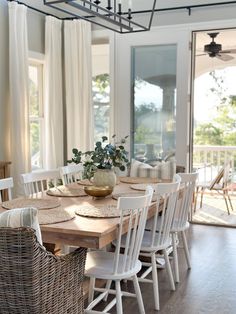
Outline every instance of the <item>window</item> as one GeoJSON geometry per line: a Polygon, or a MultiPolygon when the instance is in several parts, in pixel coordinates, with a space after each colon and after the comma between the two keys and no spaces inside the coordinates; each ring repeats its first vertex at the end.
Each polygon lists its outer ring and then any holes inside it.
{"type": "Polygon", "coordinates": [[[93,75],[92,86],[93,101],[94,109],[94,138],[95,142],[101,139],[102,136],[106,136],[109,137],[110,113],[110,88],[109,65],[109,44],[100,44],[98,45],[93,45],[92,48],[93,75]]]}
{"type": "Polygon", "coordinates": [[[175,154],[176,144],[175,145],[176,123],[176,45],[160,45],[156,46],[145,46],[132,48],[133,97],[133,138],[133,145],[132,149],[134,158],[143,161],[151,163],[157,160],[161,160],[168,156],[175,154]]]}
{"type": "Polygon", "coordinates": [[[43,64],[36,62],[30,62],[29,69],[29,112],[30,134],[30,144],[31,162],[32,170],[35,170],[43,168],[43,121],[44,123],[43,114],[43,64]]]}

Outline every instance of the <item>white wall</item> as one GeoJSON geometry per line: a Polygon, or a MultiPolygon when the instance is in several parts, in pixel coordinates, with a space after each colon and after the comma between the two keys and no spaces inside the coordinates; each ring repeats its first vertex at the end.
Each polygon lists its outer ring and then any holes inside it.
{"type": "MultiPolygon", "coordinates": [[[[0,43],[1,47],[0,52],[0,160],[9,160],[10,158],[8,155],[8,144],[9,142],[8,137],[10,121],[8,119],[8,110],[9,106],[8,102],[9,86],[9,45],[8,10],[7,0],[0,0],[0,43]]],[[[44,52],[44,16],[29,10],[28,13],[28,23],[29,45],[29,50],[42,53],[44,52]]]]}

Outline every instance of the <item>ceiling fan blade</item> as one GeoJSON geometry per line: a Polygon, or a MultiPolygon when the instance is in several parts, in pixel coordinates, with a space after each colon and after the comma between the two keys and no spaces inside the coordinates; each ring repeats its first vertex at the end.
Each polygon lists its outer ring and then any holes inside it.
{"type": "Polygon", "coordinates": [[[223,50],[219,52],[221,53],[230,53],[235,54],[236,53],[236,49],[229,49],[227,50],[223,50]]]}
{"type": "Polygon", "coordinates": [[[196,56],[206,56],[208,54],[204,53],[202,54],[196,54],[196,56]]]}
{"type": "Polygon", "coordinates": [[[226,61],[224,62],[229,61],[233,59],[234,59],[234,57],[226,54],[220,55],[222,54],[218,54],[217,56],[216,54],[216,58],[220,59],[222,61],[226,61]]]}

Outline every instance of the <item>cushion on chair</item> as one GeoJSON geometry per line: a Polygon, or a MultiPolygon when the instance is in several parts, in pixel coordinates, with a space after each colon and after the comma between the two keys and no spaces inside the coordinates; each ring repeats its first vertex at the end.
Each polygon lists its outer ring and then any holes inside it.
{"type": "Polygon", "coordinates": [[[18,208],[10,210],[4,212],[0,214],[0,227],[9,227],[13,228],[24,227],[29,227],[35,230],[36,236],[38,241],[42,246],[42,240],[40,227],[38,222],[37,209],[35,208],[18,208]]]}
{"type": "Polygon", "coordinates": [[[147,177],[152,178],[167,179],[172,180],[174,175],[176,172],[176,164],[175,160],[170,160],[166,162],[156,162],[155,166],[150,165],[133,159],[131,162],[131,166],[130,175],[132,177],[147,177]]]}

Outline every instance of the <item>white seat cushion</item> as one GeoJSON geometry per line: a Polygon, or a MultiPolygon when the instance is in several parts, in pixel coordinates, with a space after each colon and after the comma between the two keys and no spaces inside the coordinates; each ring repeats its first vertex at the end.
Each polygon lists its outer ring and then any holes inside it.
{"type": "Polygon", "coordinates": [[[124,256],[120,255],[118,270],[116,275],[113,274],[114,258],[114,253],[110,252],[98,251],[91,251],[93,252],[88,252],[86,260],[85,273],[86,276],[99,278],[102,279],[119,279],[128,278],[134,275],[139,272],[142,266],[140,261],[138,260],[135,266],[130,271],[122,273],[122,270],[124,262],[124,256]]]}
{"type": "Polygon", "coordinates": [[[35,230],[36,236],[38,241],[42,246],[42,240],[40,227],[38,222],[37,209],[35,208],[18,208],[10,210],[4,212],[0,214],[0,227],[9,227],[14,228],[25,227],[29,227],[35,230]]]}

